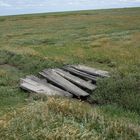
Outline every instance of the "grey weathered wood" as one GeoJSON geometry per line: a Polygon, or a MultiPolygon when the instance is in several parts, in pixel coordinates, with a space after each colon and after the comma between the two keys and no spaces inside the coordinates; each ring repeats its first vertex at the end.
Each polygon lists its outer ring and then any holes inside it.
{"type": "Polygon", "coordinates": [[[72,97],[74,96],[70,93],[66,91],[64,91],[64,90],[57,87],[51,84],[49,84],[49,87],[56,91],[60,92],[61,94],[67,97],[72,97]]]}
{"type": "Polygon", "coordinates": [[[36,82],[43,84],[48,84],[46,79],[41,79],[33,75],[28,75],[30,76],[26,76],[26,79],[30,79],[36,82]]]}
{"type": "Polygon", "coordinates": [[[33,81],[25,79],[27,80],[23,79],[21,79],[20,86],[21,88],[27,90],[31,92],[40,93],[49,94],[50,96],[50,89],[45,89],[47,88],[43,86],[38,83],[37,83],[33,81]]]}
{"type": "Polygon", "coordinates": [[[85,78],[89,80],[91,80],[95,82],[97,81],[97,77],[94,76],[86,73],[78,70],[72,67],[68,66],[64,67],[63,68],[63,69],[71,73],[81,77],[85,78]]]}
{"type": "Polygon", "coordinates": [[[69,97],[73,97],[73,95],[68,92],[53,85],[49,83],[48,84],[46,79],[39,79],[38,77],[32,76],[27,76],[27,78],[42,84],[50,88],[55,91],[57,91],[61,93],[62,93],[62,95],[69,97]]]}
{"type": "Polygon", "coordinates": [[[58,88],[54,86],[44,82],[38,78],[36,77],[30,76],[32,77],[28,77],[25,79],[21,79],[20,87],[26,90],[31,92],[40,93],[48,95],[56,95],[61,96],[72,97],[72,94],[69,93],[58,88]]]}
{"type": "Polygon", "coordinates": [[[91,90],[94,90],[96,87],[97,86],[91,83],[92,81],[96,82],[98,77],[110,77],[109,73],[106,71],[99,70],[89,67],[81,65],[76,66],[74,65],[70,65],[72,66],[67,66],[62,69],[47,69],[40,73],[44,78],[45,79],[41,79],[37,77],[33,76],[27,76],[26,78],[22,79],[21,80],[20,86],[21,88],[31,92],[34,92],[39,94],[54,95],[71,97],[74,95],[78,97],[85,97],[89,96],[89,93],[88,93],[82,89],[80,87],[91,90]],[[48,83],[47,81],[48,79],[48,83]]]}
{"type": "Polygon", "coordinates": [[[100,70],[93,68],[82,65],[75,65],[77,66],[73,65],[70,67],[72,67],[83,72],[96,76],[103,77],[110,77],[109,74],[109,72],[101,70],[100,70]]]}
{"type": "Polygon", "coordinates": [[[76,85],[80,85],[78,86],[91,90],[95,90],[96,89],[96,85],[94,85],[90,83],[89,83],[86,81],[80,78],[73,75],[68,72],[65,71],[61,69],[53,69],[53,71],[54,71],[66,79],[76,84],[76,85]]]}
{"type": "Polygon", "coordinates": [[[48,84],[46,79],[39,79],[39,78],[34,76],[30,76],[29,78],[35,81],[43,84],[47,86],[56,91],[61,92],[64,96],[73,97],[73,95],[66,91],[64,91],[64,90],[57,87],[49,83],[48,84]]]}
{"type": "Polygon", "coordinates": [[[79,97],[81,96],[85,97],[89,96],[89,94],[78,87],[76,85],[72,84],[72,83],[61,76],[54,71],[50,69],[51,70],[45,70],[42,72],[39,73],[48,80],[60,87],[73,94],[79,97]]]}

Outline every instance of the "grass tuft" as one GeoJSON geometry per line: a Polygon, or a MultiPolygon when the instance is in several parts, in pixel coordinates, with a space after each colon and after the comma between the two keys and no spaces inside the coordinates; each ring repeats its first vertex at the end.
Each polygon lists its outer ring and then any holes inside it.
{"type": "Polygon", "coordinates": [[[114,120],[110,118],[103,115],[100,111],[95,108],[92,108],[90,105],[75,101],[62,98],[56,98],[50,97],[47,102],[36,102],[32,103],[26,107],[20,109],[15,111],[11,114],[6,114],[9,116],[5,122],[5,120],[1,121],[0,134],[2,140],[7,139],[32,139],[36,140],[41,139],[94,139],[129,139],[139,139],[139,133],[140,127],[130,123],[125,120],[124,121],[118,120],[114,120]]]}

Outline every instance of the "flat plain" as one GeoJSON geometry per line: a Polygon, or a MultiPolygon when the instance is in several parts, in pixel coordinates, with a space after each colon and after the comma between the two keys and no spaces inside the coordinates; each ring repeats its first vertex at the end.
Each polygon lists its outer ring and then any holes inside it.
{"type": "Polygon", "coordinates": [[[31,139],[35,140],[48,139],[116,139],[140,139],[140,65],[140,8],[129,8],[127,9],[102,10],[88,11],[66,12],[60,13],[38,14],[0,17],[0,136],[2,140],[11,139],[31,139]],[[100,69],[109,71],[111,74],[111,78],[97,81],[99,82],[98,89],[93,93],[92,98],[97,100],[98,104],[93,105],[73,99],[69,100],[64,98],[37,96],[29,97],[28,93],[22,91],[19,87],[19,79],[31,74],[37,75],[38,72],[46,68],[58,68],[69,64],[82,64],[100,69]]]}

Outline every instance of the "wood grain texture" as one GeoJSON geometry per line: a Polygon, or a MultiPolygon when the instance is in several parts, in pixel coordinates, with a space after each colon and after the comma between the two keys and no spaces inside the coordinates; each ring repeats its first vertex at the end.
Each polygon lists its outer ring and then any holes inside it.
{"type": "Polygon", "coordinates": [[[63,68],[63,69],[73,74],[81,77],[85,79],[94,81],[96,84],[97,78],[97,77],[86,73],[78,70],[72,67],[68,66],[64,67],[63,68]]]}
{"type": "Polygon", "coordinates": [[[103,77],[110,77],[109,72],[101,70],[100,70],[93,68],[82,65],[78,65],[76,66],[74,65],[70,66],[80,71],[90,74],[94,76],[103,77]]]}
{"type": "Polygon", "coordinates": [[[39,78],[33,76],[29,76],[24,79],[21,79],[20,86],[21,88],[31,92],[40,93],[48,95],[56,95],[61,96],[72,97],[72,94],[69,93],[50,84],[46,83],[45,82],[44,80],[40,80],[39,78]]]}
{"type": "Polygon", "coordinates": [[[95,90],[96,89],[96,85],[90,83],[78,77],[73,75],[68,72],[65,71],[61,69],[54,69],[54,71],[66,79],[79,86],[85,88],[89,90],[95,90]]]}
{"type": "Polygon", "coordinates": [[[85,97],[88,96],[89,96],[89,94],[72,83],[61,76],[54,71],[50,69],[51,70],[44,70],[43,72],[39,73],[48,80],[60,87],[73,94],[76,96],[80,97],[81,96],[85,97]]]}

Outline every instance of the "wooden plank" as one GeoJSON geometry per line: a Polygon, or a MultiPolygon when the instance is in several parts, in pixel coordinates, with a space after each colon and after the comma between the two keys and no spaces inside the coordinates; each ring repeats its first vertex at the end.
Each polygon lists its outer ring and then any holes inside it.
{"type": "Polygon", "coordinates": [[[28,75],[30,76],[26,76],[26,79],[30,79],[34,81],[42,84],[46,84],[47,82],[47,80],[45,79],[41,79],[33,75],[28,75]]]}
{"type": "Polygon", "coordinates": [[[48,84],[46,79],[39,79],[38,77],[32,76],[27,76],[28,79],[32,79],[32,80],[45,85],[46,86],[52,89],[53,90],[57,91],[61,93],[65,96],[69,97],[73,97],[73,95],[68,92],[61,89],[49,83],[48,84]]]}
{"type": "Polygon", "coordinates": [[[65,66],[67,67],[63,67],[63,69],[71,73],[81,77],[83,78],[87,78],[86,79],[94,81],[96,84],[97,79],[98,78],[94,76],[86,73],[78,70],[69,66],[65,66]]]}
{"type": "Polygon", "coordinates": [[[32,82],[34,81],[28,81],[30,80],[26,81],[28,80],[24,81],[26,80],[23,81],[22,79],[22,82],[20,86],[22,88],[26,90],[31,92],[40,93],[53,96],[56,95],[61,96],[72,97],[72,94],[69,93],[64,91],[64,92],[60,90],[61,91],[58,90],[52,86],[53,87],[49,86],[40,85],[37,83],[32,82]]]}
{"type": "Polygon", "coordinates": [[[91,90],[95,90],[96,89],[96,85],[94,85],[90,83],[89,83],[86,81],[80,78],[73,75],[68,72],[65,71],[61,69],[53,69],[54,71],[66,79],[72,82],[72,83],[76,83],[75,84],[80,86],[81,87],[91,90]]]}
{"type": "Polygon", "coordinates": [[[109,72],[101,70],[100,70],[93,68],[82,65],[78,65],[76,66],[74,65],[70,66],[78,70],[92,75],[100,77],[110,77],[109,74],[109,72]]]}
{"type": "Polygon", "coordinates": [[[81,96],[85,97],[89,96],[89,94],[78,87],[67,80],[52,70],[51,69],[49,70],[45,70],[42,72],[39,73],[48,80],[60,87],[73,94],[79,97],[81,96]]]}
{"type": "Polygon", "coordinates": [[[25,79],[21,79],[20,87],[23,89],[24,89],[31,92],[40,93],[53,96],[53,95],[64,96],[71,97],[73,96],[69,93],[62,90],[54,86],[50,86],[52,85],[45,83],[47,84],[44,84],[40,83],[41,79],[40,81],[38,80],[40,82],[37,82],[31,79],[27,78],[25,79]]]}
{"type": "Polygon", "coordinates": [[[48,95],[49,93],[48,92],[44,92],[44,90],[42,90],[42,89],[35,86],[26,82],[21,81],[23,82],[20,84],[20,86],[21,88],[30,92],[38,93],[41,94],[41,93],[46,94],[48,95]]]}
{"type": "Polygon", "coordinates": [[[67,97],[72,97],[74,96],[70,93],[59,88],[51,84],[49,84],[49,87],[56,91],[57,91],[63,95],[67,97]]]}

